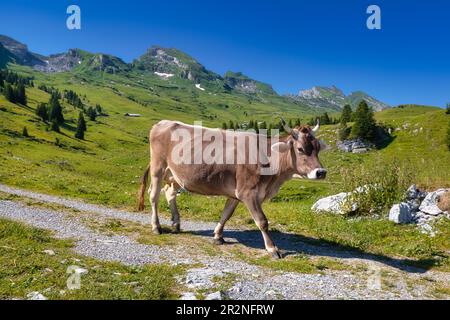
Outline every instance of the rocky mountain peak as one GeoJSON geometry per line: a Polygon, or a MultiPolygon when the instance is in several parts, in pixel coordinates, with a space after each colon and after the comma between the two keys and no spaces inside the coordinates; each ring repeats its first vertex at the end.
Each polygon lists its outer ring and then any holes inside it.
{"type": "Polygon", "coordinates": [[[354,92],[346,96],[342,90],[334,85],[330,87],[325,87],[315,86],[310,89],[301,90],[297,96],[291,94],[290,98],[313,106],[317,108],[321,108],[338,110],[342,109],[344,105],[348,104],[354,108],[364,99],[373,109],[377,111],[388,108],[390,106],[376,99],[361,91],[354,92]]]}
{"type": "Polygon", "coordinates": [[[241,72],[235,72],[229,71],[225,73],[224,78],[225,85],[232,89],[245,93],[253,94],[262,93],[272,94],[276,94],[271,85],[269,85],[250,78],[241,72]]]}
{"type": "Polygon", "coordinates": [[[27,45],[24,44],[16,40],[4,35],[0,35],[0,44],[12,54],[15,58],[17,63],[29,66],[38,65],[44,65],[45,63],[40,57],[40,56],[29,51],[27,45]]]}

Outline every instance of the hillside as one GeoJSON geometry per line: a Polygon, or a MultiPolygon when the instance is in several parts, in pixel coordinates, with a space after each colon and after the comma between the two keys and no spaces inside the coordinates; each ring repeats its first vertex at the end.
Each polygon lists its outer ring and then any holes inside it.
{"type": "Polygon", "coordinates": [[[337,88],[315,87],[311,90],[302,91],[299,95],[279,96],[271,85],[251,78],[239,72],[228,71],[222,76],[208,69],[193,57],[175,48],[164,48],[160,46],[151,46],[146,52],[131,63],[127,63],[118,57],[103,53],[93,53],[78,49],[71,49],[66,52],[45,56],[29,51],[27,45],[7,36],[0,35],[0,67],[12,62],[43,72],[52,77],[44,77],[39,74],[35,75],[27,70],[32,76],[51,81],[66,77],[60,74],[69,73],[80,76],[86,84],[95,82],[99,86],[111,86],[111,81],[119,81],[130,87],[145,91],[143,95],[148,99],[139,100],[144,104],[149,104],[160,96],[191,103],[206,112],[205,105],[210,105],[210,100],[215,100],[213,104],[229,107],[228,101],[235,100],[237,107],[247,114],[254,114],[258,116],[273,118],[274,113],[291,112],[293,118],[305,115],[315,115],[326,111],[331,112],[339,111],[346,102],[355,107],[363,98],[376,110],[385,109],[387,105],[366,94],[359,92],[351,94],[347,97],[337,88]],[[107,74],[117,75],[116,79],[108,79],[107,74]],[[206,95],[214,96],[218,99],[203,99],[206,95]],[[248,105],[258,103],[257,108],[248,105]],[[200,95],[200,99],[190,99],[200,95]]]}

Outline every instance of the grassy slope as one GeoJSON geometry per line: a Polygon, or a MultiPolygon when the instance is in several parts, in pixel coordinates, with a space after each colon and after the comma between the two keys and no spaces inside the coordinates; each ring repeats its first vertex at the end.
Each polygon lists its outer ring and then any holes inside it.
{"type": "Polygon", "coordinates": [[[8,299],[15,298],[24,299],[30,292],[37,291],[43,294],[50,299],[173,299],[177,297],[175,277],[180,275],[183,270],[179,267],[172,267],[165,265],[149,265],[142,267],[129,267],[116,263],[107,263],[75,254],[72,250],[72,242],[65,240],[57,240],[51,237],[51,233],[43,230],[27,227],[21,224],[0,219],[0,236],[1,240],[0,253],[0,278],[6,280],[0,282],[0,299],[8,299]],[[69,276],[66,272],[67,268],[72,265],[87,269],[89,273],[81,275],[80,290],[68,290],[66,283],[69,276]],[[55,255],[47,255],[44,250],[54,250],[55,255]]]}
{"type": "MultiPolygon", "coordinates": [[[[103,78],[93,76],[88,85],[79,75],[60,74],[50,77],[35,73],[37,83],[45,82],[61,89],[70,88],[81,94],[86,94],[90,104],[100,103],[110,116],[98,118],[98,123],[88,122],[87,141],[80,141],[73,138],[75,122],[77,111],[65,104],[65,117],[70,120],[68,128],[63,128],[62,134],[45,131],[45,126],[33,114],[38,101],[47,101],[49,95],[35,88],[27,89],[29,107],[13,105],[0,96],[0,106],[7,110],[0,112],[1,119],[0,150],[0,182],[38,191],[75,197],[112,206],[133,208],[139,178],[148,161],[148,147],[145,137],[151,124],[162,118],[190,121],[203,118],[206,125],[219,126],[222,121],[247,119],[242,115],[245,109],[254,118],[261,114],[261,120],[271,119],[275,108],[257,101],[248,102],[247,98],[222,94],[210,95],[193,88],[191,94],[181,90],[163,88],[156,85],[176,86],[181,84],[165,82],[153,77],[127,79],[123,77],[105,74],[103,78]],[[143,114],[142,118],[126,118],[122,116],[126,112],[143,114]],[[25,125],[32,138],[19,137],[25,125]],[[149,105],[145,106],[127,99],[127,94],[149,105]],[[118,95],[104,85],[113,86],[123,94],[118,95]],[[215,114],[217,118],[206,118],[206,114],[215,114]],[[54,144],[56,138],[60,139],[60,147],[54,144]],[[155,90],[151,95],[149,87],[155,90]],[[141,84],[148,89],[139,88],[141,84]]],[[[293,181],[286,184],[273,202],[265,204],[265,209],[272,224],[313,239],[318,238],[325,242],[383,255],[408,257],[414,259],[422,259],[421,264],[447,264],[437,259],[436,255],[444,255],[450,248],[448,223],[439,227],[442,231],[440,236],[433,238],[420,234],[413,226],[396,226],[387,221],[366,219],[354,220],[328,215],[318,215],[310,212],[309,207],[321,196],[339,191],[340,185],[339,169],[361,163],[371,166],[382,165],[387,158],[409,159],[418,171],[418,183],[424,187],[450,186],[450,155],[443,145],[447,117],[442,109],[419,107],[387,110],[376,114],[377,120],[397,126],[409,122],[409,129],[395,132],[395,140],[384,149],[361,155],[346,154],[332,150],[321,155],[322,162],[330,171],[329,179],[323,182],[293,181]],[[414,133],[414,129],[421,127],[423,132],[414,133]]],[[[217,221],[223,204],[223,199],[184,194],[179,197],[179,206],[183,217],[217,221]]],[[[254,226],[245,208],[240,207],[231,222],[254,226]]],[[[333,145],[336,127],[325,125],[320,136],[333,145]]],[[[299,115],[290,112],[285,115],[295,118],[299,115]]],[[[29,72],[29,68],[16,68],[23,72],[29,72]]],[[[287,106],[280,105],[279,110],[289,110],[287,106]]],[[[162,207],[167,211],[163,200],[162,207]]]]}

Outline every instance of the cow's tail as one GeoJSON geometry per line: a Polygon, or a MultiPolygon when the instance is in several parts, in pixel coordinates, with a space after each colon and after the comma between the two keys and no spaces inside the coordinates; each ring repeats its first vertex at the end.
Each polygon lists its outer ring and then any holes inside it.
{"type": "Polygon", "coordinates": [[[145,207],[145,196],[148,179],[148,177],[150,169],[150,164],[149,164],[146,169],[141,179],[141,183],[140,188],[138,194],[138,211],[143,211],[145,207]]]}

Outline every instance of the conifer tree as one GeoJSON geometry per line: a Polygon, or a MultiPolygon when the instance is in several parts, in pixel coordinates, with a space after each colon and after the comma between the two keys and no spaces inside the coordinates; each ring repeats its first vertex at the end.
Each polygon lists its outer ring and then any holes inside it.
{"type": "Polygon", "coordinates": [[[23,130],[22,135],[25,137],[29,137],[28,131],[26,127],[24,127],[23,130]]]}
{"type": "Polygon", "coordinates": [[[344,106],[341,115],[340,122],[344,124],[345,122],[345,124],[351,121],[352,117],[352,110],[350,106],[348,104],[344,106]]]}
{"type": "Polygon", "coordinates": [[[45,122],[47,121],[49,116],[48,113],[47,106],[43,103],[39,103],[36,109],[36,115],[38,116],[45,122]]]}
{"type": "Polygon", "coordinates": [[[17,86],[16,91],[16,99],[17,103],[19,103],[23,105],[27,105],[27,99],[26,95],[25,86],[21,83],[20,82],[17,86]]]}
{"type": "Polygon", "coordinates": [[[358,106],[355,112],[354,117],[354,122],[351,133],[353,137],[358,137],[367,140],[372,141],[375,137],[376,124],[374,118],[372,109],[368,107],[367,103],[363,100],[358,106]]]}
{"type": "Polygon", "coordinates": [[[62,112],[62,107],[59,101],[58,95],[56,94],[52,94],[49,103],[49,120],[53,122],[55,122],[59,125],[63,124],[65,120],[64,119],[62,112]]]}
{"type": "Polygon", "coordinates": [[[83,115],[81,111],[79,114],[78,120],[77,127],[75,135],[75,138],[79,139],[84,140],[84,133],[87,129],[85,120],[83,115]]]}
{"type": "Polygon", "coordinates": [[[3,90],[3,93],[6,99],[10,102],[14,103],[16,102],[14,88],[10,85],[12,84],[6,83],[3,90]]]}

